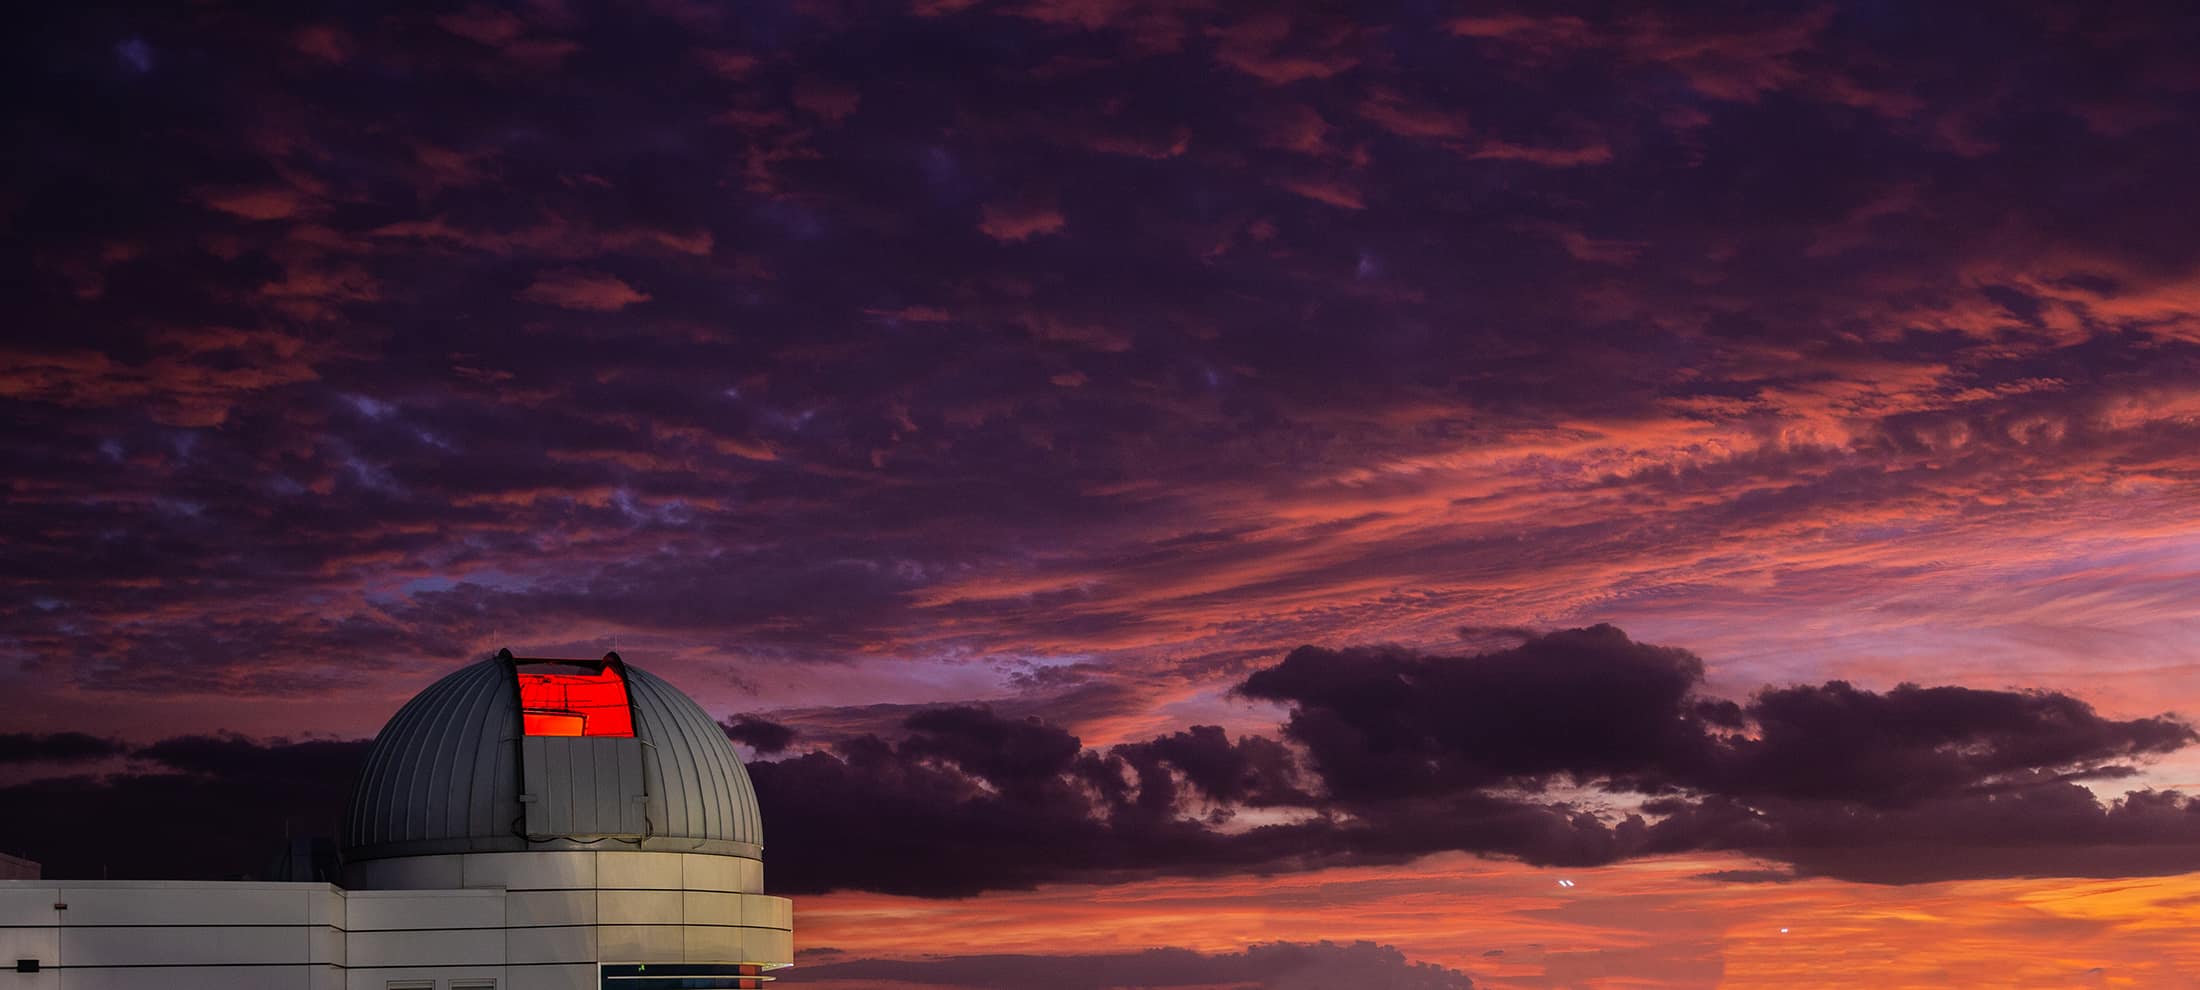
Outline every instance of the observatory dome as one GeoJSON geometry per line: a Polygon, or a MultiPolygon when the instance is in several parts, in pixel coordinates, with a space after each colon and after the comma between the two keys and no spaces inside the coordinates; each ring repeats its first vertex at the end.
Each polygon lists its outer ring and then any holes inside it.
{"type": "Polygon", "coordinates": [[[347,862],[456,853],[630,849],[761,858],[761,823],[753,788],[722,728],[689,697],[646,671],[624,663],[616,653],[586,661],[518,658],[506,652],[454,672],[419,693],[384,726],[371,747],[346,816],[342,848],[347,862]]]}

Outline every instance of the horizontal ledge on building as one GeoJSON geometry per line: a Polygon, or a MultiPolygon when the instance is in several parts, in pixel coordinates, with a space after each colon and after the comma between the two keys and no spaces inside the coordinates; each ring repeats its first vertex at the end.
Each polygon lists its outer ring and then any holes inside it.
{"type": "MultiPolygon", "coordinates": [[[[394,970],[428,968],[451,969],[476,969],[554,966],[599,966],[596,960],[575,961],[538,961],[479,963],[421,963],[352,965],[324,962],[314,963],[240,962],[208,963],[129,963],[107,964],[57,964],[40,966],[42,971],[65,970],[216,969],[250,968],[254,969],[279,968],[346,970],[394,970]]],[[[716,961],[716,965],[756,965],[768,970],[784,969],[794,965],[786,962],[716,961]]]]}
{"type": "MultiPolygon", "coordinates": [[[[494,932],[536,930],[567,928],[690,928],[735,929],[774,932],[792,932],[792,927],[700,922],[657,922],[609,921],[605,922],[584,922],[480,927],[341,929],[348,934],[420,933],[427,932],[494,932]]],[[[143,927],[185,927],[185,926],[155,926],[143,927]]]]}
{"type": "Polygon", "coordinates": [[[452,932],[494,932],[607,927],[630,928],[691,928],[736,929],[776,932],[791,932],[793,928],[768,925],[734,924],[706,922],[680,922],[595,921],[533,924],[415,928],[347,928],[331,923],[178,923],[136,922],[97,924],[0,925],[0,930],[30,930],[79,931],[125,929],[224,929],[291,929],[300,930],[323,929],[350,935],[452,932]]]}

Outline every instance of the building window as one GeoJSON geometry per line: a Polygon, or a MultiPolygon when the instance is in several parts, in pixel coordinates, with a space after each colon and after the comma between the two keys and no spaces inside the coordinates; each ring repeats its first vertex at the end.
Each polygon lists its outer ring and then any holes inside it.
{"type": "Polygon", "coordinates": [[[434,980],[398,980],[386,982],[386,990],[434,990],[435,984],[434,980]]]}
{"type": "Polygon", "coordinates": [[[760,990],[771,978],[763,975],[759,964],[601,964],[601,990],[760,990]]]}
{"type": "Polygon", "coordinates": [[[496,981],[492,979],[483,979],[481,980],[453,980],[450,985],[450,990],[496,990],[496,981]]]}

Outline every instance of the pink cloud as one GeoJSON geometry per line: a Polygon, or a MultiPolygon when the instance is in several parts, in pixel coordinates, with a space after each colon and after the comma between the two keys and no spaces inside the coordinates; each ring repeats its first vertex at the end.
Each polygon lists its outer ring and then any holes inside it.
{"type": "Polygon", "coordinates": [[[292,34],[292,47],[301,53],[321,61],[333,64],[342,63],[350,59],[352,44],[349,35],[341,29],[330,25],[312,25],[298,30],[292,34]]]}
{"type": "Polygon", "coordinates": [[[854,86],[818,76],[806,76],[796,81],[792,94],[792,100],[797,107],[832,124],[838,125],[857,111],[861,103],[861,94],[854,86]]]}
{"type": "Polygon", "coordinates": [[[1349,29],[1307,30],[1303,39],[1297,38],[1293,18],[1284,12],[1261,13],[1210,31],[1217,37],[1216,60],[1223,65],[1275,86],[1334,77],[1359,65],[1360,59],[1348,49],[1349,29]]]}
{"type": "Polygon", "coordinates": [[[989,203],[982,207],[979,230],[996,240],[1006,243],[1021,242],[1037,236],[1060,233],[1066,226],[1065,216],[1050,201],[1020,200],[989,203]]]}
{"type": "Polygon", "coordinates": [[[1395,135],[1418,138],[1448,138],[1462,136],[1468,130],[1464,115],[1457,111],[1424,106],[1410,103],[1394,90],[1377,88],[1358,107],[1359,115],[1395,135]]]}
{"type": "Polygon", "coordinates": [[[442,15],[435,19],[437,24],[449,33],[492,47],[501,47],[519,38],[525,32],[525,23],[516,15],[508,11],[474,4],[460,12],[442,15]]]}
{"type": "Polygon", "coordinates": [[[1366,206],[1358,189],[1340,180],[1312,179],[1284,179],[1277,182],[1278,186],[1297,195],[1336,207],[1358,210],[1366,206]]]}
{"type": "Polygon", "coordinates": [[[1750,103],[1766,92],[1784,88],[1807,77],[1799,58],[1815,46],[1819,36],[1832,21],[1833,9],[1826,5],[1785,19],[1767,19],[1754,25],[1705,27],[1693,24],[1679,24],[1656,14],[1646,14],[1626,23],[1620,45],[1628,57],[1676,71],[1698,92],[1716,99],[1750,103]]]}
{"type": "Polygon", "coordinates": [[[1320,113],[1311,107],[1298,104],[1292,104],[1267,113],[1255,115],[1252,119],[1262,143],[1272,147],[1278,147],[1304,154],[1322,154],[1329,150],[1325,139],[1329,126],[1320,113]]]}
{"type": "Polygon", "coordinates": [[[572,269],[559,269],[543,273],[517,296],[523,300],[570,309],[602,312],[615,311],[653,298],[648,294],[638,291],[618,277],[605,273],[572,269]]]}
{"type": "Polygon", "coordinates": [[[280,186],[206,190],[200,193],[201,201],[213,209],[248,220],[273,220],[294,218],[306,212],[309,202],[297,189],[280,186]]]}
{"type": "Polygon", "coordinates": [[[1536,44],[1553,47],[1582,45],[1591,39],[1590,27],[1580,17],[1566,16],[1541,17],[1506,13],[1461,16],[1448,22],[1446,27],[1455,36],[1484,39],[1499,39],[1511,42],[1536,44]]]}
{"type": "Polygon", "coordinates": [[[617,252],[667,252],[707,258],[715,247],[715,237],[708,229],[663,229],[640,227],[600,229],[552,214],[523,227],[500,230],[462,227],[441,216],[388,224],[370,231],[371,236],[443,244],[501,255],[532,254],[551,258],[582,259],[617,252]]]}
{"type": "Polygon", "coordinates": [[[894,309],[865,309],[866,314],[883,318],[916,323],[942,323],[950,321],[953,317],[948,311],[938,307],[922,305],[913,305],[894,309]]]}
{"type": "Polygon", "coordinates": [[[736,79],[746,77],[763,63],[758,57],[747,53],[712,50],[703,50],[696,57],[713,73],[725,78],[736,79]]]}
{"type": "Polygon", "coordinates": [[[530,36],[528,23],[514,13],[477,4],[462,11],[437,17],[435,23],[450,34],[494,48],[515,61],[539,63],[554,63],[580,50],[581,46],[570,39],[530,36]]]}
{"type": "Polygon", "coordinates": [[[1520,161],[1552,167],[1573,167],[1606,163],[1612,160],[1612,150],[1602,142],[1571,147],[1542,147],[1522,145],[1494,139],[1483,144],[1467,155],[1473,159],[1520,161]]]}

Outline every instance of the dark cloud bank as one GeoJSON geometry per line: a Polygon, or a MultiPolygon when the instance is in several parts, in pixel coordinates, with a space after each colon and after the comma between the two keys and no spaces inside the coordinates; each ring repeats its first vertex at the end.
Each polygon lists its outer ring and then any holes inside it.
{"type": "MultiPolygon", "coordinates": [[[[1965,877],[2141,875],[2200,870],[2200,804],[2174,792],[2134,791],[2104,805],[2080,782],[2131,775],[2137,762],[2191,745],[2200,735],[2175,715],[2113,721],[2066,694],[1907,685],[1876,693],[1840,681],[1766,689],[1743,703],[1699,696],[1703,662],[1685,650],[1634,642],[1612,626],[1537,635],[1515,647],[1466,657],[1305,646],[1242,680],[1239,694],[1287,706],[1279,737],[1238,736],[1204,725],[1099,752],[1058,727],[967,705],[911,713],[897,739],[868,734],[749,767],[769,817],[774,889],[794,895],[850,888],[946,898],[1055,882],[1109,882],[1161,875],[1262,874],[1337,865],[1394,863],[1457,850],[1550,866],[1587,866],[1658,854],[1730,850],[1786,865],[1794,874],[1896,884],[1965,877]]],[[[3,737],[0,749],[11,763],[129,758],[124,773],[51,777],[0,789],[0,847],[44,860],[53,876],[233,875],[253,871],[284,833],[328,830],[365,742],[184,737],[132,750],[92,737],[3,737]]],[[[729,723],[728,735],[763,752],[797,744],[793,730],[749,715],[729,723]]]]}

